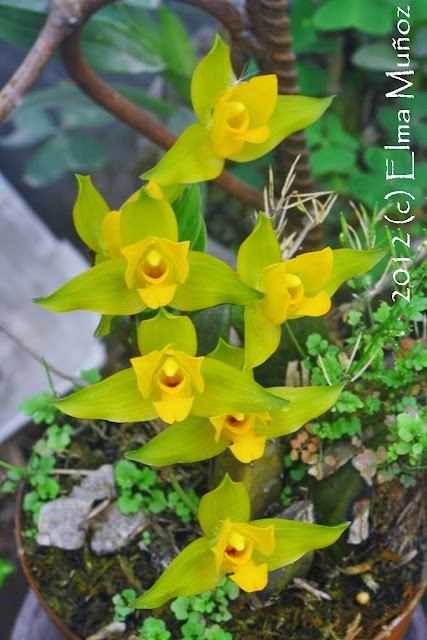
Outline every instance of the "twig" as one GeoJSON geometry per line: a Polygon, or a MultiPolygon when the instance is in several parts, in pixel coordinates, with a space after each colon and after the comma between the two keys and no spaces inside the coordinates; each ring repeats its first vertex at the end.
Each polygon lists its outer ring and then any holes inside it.
{"type": "Polygon", "coordinates": [[[329,602],[333,598],[328,594],[320,590],[313,587],[306,581],[300,578],[294,578],[293,582],[297,587],[305,590],[320,599],[328,600],[329,602]]]}
{"type": "MultiPolygon", "coordinates": [[[[88,96],[103,108],[162,148],[168,150],[178,138],[168,130],[162,122],[121,95],[100,78],[87,64],[80,51],[80,28],[68,38],[62,44],[61,51],[63,62],[70,76],[82,90],[88,96]]],[[[247,184],[227,171],[225,171],[214,181],[226,191],[243,202],[258,209],[263,209],[263,197],[261,192],[247,184]]]]}
{"type": "Polygon", "coordinates": [[[89,18],[99,8],[114,1],[112,0],[51,0],[51,9],[46,21],[35,42],[22,63],[4,87],[0,93],[0,123],[21,102],[22,98],[35,82],[52,56],[58,46],[71,30],[89,18]]]}
{"type": "Polygon", "coordinates": [[[57,376],[69,381],[72,383],[81,387],[86,387],[90,385],[84,380],[78,377],[69,375],[62,372],[52,365],[46,362],[44,358],[40,356],[28,346],[24,343],[16,336],[10,332],[7,328],[0,324],[0,331],[2,331],[12,340],[20,347],[28,353],[43,366],[46,371],[46,367],[57,376]]]}

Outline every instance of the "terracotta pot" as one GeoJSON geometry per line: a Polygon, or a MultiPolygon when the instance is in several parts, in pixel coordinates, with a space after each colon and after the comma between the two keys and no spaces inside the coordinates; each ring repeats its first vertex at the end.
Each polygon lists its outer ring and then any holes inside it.
{"type": "MultiPolygon", "coordinates": [[[[82,640],[67,628],[51,607],[46,603],[37,583],[29,568],[25,555],[24,549],[21,536],[21,511],[24,488],[22,485],[18,493],[17,507],[15,514],[15,537],[18,555],[23,571],[30,586],[37,598],[40,604],[52,622],[62,635],[65,640],[82,640]]],[[[371,640],[425,640],[425,625],[420,625],[420,629],[411,630],[411,634],[410,638],[405,638],[405,633],[417,606],[421,599],[427,586],[427,577],[426,577],[412,600],[405,610],[379,633],[371,640]]],[[[35,638],[32,640],[42,640],[42,638],[35,638]]],[[[370,640],[365,637],[364,640],[370,640]]]]}

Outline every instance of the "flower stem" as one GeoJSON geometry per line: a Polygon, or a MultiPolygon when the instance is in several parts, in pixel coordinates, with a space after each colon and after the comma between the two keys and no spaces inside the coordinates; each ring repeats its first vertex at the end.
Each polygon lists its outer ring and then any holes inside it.
{"type": "Polygon", "coordinates": [[[303,360],[306,356],[300,344],[295,335],[290,327],[288,322],[286,322],[285,325],[287,331],[297,351],[303,360]]]}
{"type": "Polygon", "coordinates": [[[197,518],[198,511],[197,507],[188,496],[184,490],[181,486],[174,473],[170,472],[168,476],[169,481],[171,482],[172,486],[182,501],[190,510],[197,518]]]}

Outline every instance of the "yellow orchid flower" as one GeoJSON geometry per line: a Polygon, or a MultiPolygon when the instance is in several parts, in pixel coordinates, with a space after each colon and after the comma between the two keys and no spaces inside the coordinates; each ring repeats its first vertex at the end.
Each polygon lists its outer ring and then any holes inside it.
{"type": "Polygon", "coordinates": [[[194,401],[194,394],[203,392],[205,385],[201,372],[203,357],[193,357],[181,351],[175,351],[168,346],[160,351],[153,351],[147,355],[134,358],[130,361],[136,375],[138,389],[144,399],[151,399],[154,407],[161,419],[170,424],[176,421],[182,421],[189,415],[194,401]]]}
{"type": "Polygon", "coordinates": [[[237,260],[237,270],[243,282],[264,294],[263,299],[247,305],[244,311],[246,368],[250,370],[264,362],[278,347],[281,337],[281,325],[286,321],[305,316],[318,317],[326,314],[330,309],[332,296],[343,282],[374,267],[386,254],[384,250],[363,251],[348,249],[333,250],[329,247],[319,251],[306,253],[285,261],[270,218],[261,212],[253,231],[239,248],[237,260]]]}
{"type": "Polygon", "coordinates": [[[266,563],[256,564],[253,559],[254,551],[266,557],[271,556],[275,548],[274,525],[264,528],[259,528],[243,523],[232,523],[228,517],[223,523],[219,534],[217,544],[212,548],[215,558],[216,571],[230,574],[231,579],[246,592],[252,592],[260,590],[266,586],[268,578],[268,568],[266,563]]]}
{"type": "Polygon", "coordinates": [[[307,552],[333,544],[348,526],[348,522],[330,527],[276,518],[250,521],[250,505],[248,492],[243,483],[234,481],[226,474],[218,487],[201,498],[198,513],[199,522],[204,535],[187,546],[173,561],[152,587],[130,605],[136,608],[156,608],[175,597],[185,595],[191,596],[207,591],[218,585],[226,574],[246,592],[259,591],[267,585],[268,572],[293,563],[307,552]]]}
{"type": "Polygon", "coordinates": [[[333,98],[313,98],[302,96],[278,96],[278,83],[276,75],[262,75],[247,81],[239,81],[234,75],[231,64],[229,47],[217,36],[210,52],[199,63],[194,70],[191,86],[191,99],[198,122],[187,127],[173,146],[153,169],[141,177],[154,180],[161,185],[196,182],[214,179],[222,172],[226,159],[241,162],[246,162],[261,157],[276,146],[288,135],[307,126],[319,118],[329,105],[333,98]]]}
{"type": "MultiPolygon", "coordinates": [[[[98,336],[109,331],[108,316],[133,315],[148,309],[157,309],[166,305],[182,311],[191,311],[222,304],[244,304],[263,297],[261,293],[246,286],[229,266],[217,258],[192,249],[193,244],[203,240],[203,226],[198,206],[197,185],[190,187],[176,204],[177,215],[158,185],[152,181],[135,193],[117,210],[111,210],[87,177],[78,176],[79,194],[73,211],[75,227],[81,238],[95,252],[95,266],[74,278],[48,297],[37,299],[37,303],[53,311],[88,310],[103,314],[105,322],[101,323],[98,336]],[[193,223],[197,227],[195,236],[188,227],[193,223]]],[[[177,187],[164,187],[170,198],[176,197],[177,187]]]]}
{"type": "Polygon", "coordinates": [[[259,458],[263,455],[267,438],[265,435],[257,436],[255,430],[260,422],[265,428],[272,420],[268,411],[256,414],[238,413],[225,415],[221,416],[211,417],[210,420],[215,429],[215,442],[218,443],[223,438],[232,442],[229,447],[234,456],[240,461],[244,463],[248,463],[259,458]]]}

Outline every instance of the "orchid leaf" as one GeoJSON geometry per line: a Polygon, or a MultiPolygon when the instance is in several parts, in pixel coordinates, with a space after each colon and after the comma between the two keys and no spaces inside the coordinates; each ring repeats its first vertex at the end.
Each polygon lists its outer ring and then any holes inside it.
{"type": "Polygon", "coordinates": [[[339,249],[333,251],[333,266],[332,273],[325,286],[321,287],[331,297],[342,283],[354,277],[371,269],[387,254],[387,250],[372,250],[364,251],[352,249],[339,249]]]}
{"type": "Polygon", "coordinates": [[[92,183],[90,176],[76,175],[78,186],[78,195],[73,210],[73,219],[74,225],[79,236],[87,246],[97,253],[104,253],[104,248],[100,233],[102,221],[110,209],[108,205],[92,183]]]}
{"type": "Polygon", "coordinates": [[[233,482],[228,474],[226,474],[216,489],[206,494],[201,498],[199,506],[198,516],[201,527],[204,534],[209,537],[214,537],[218,534],[224,521],[228,518],[233,522],[248,522],[250,517],[250,502],[248,492],[243,482],[233,482]]]}
{"type": "Polygon", "coordinates": [[[210,358],[204,358],[201,368],[201,372],[205,383],[205,392],[195,395],[192,411],[194,415],[209,417],[225,415],[232,412],[257,413],[284,406],[288,401],[270,393],[244,373],[237,370],[217,360],[210,358]]]}
{"type": "Polygon", "coordinates": [[[165,309],[160,309],[157,315],[153,318],[142,322],[138,328],[138,346],[141,353],[143,355],[155,350],[160,351],[170,344],[172,350],[183,351],[189,355],[194,356],[197,350],[197,341],[196,332],[194,326],[189,318],[185,316],[175,316],[169,313],[165,309]]]}
{"type": "Polygon", "coordinates": [[[266,142],[256,143],[247,142],[241,151],[229,157],[232,161],[245,162],[257,159],[273,149],[285,138],[296,131],[303,129],[317,120],[329,106],[332,101],[333,97],[323,98],[314,98],[305,96],[289,95],[279,95],[276,108],[268,122],[270,130],[270,134],[266,142]]]}
{"type": "MultiPolygon", "coordinates": [[[[251,521],[251,525],[264,528],[273,524],[274,526],[276,546],[272,555],[266,558],[262,555],[261,559],[267,563],[269,571],[291,564],[297,560],[306,553],[310,551],[326,547],[334,543],[351,523],[347,522],[331,527],[290,520],[275,518],[251,521]]],[[[255,561],[257,561],[257,551],[253,555],[255,561]]]]}
{"type": "Polygon", "coordinates": [[[258,288],[263,269],[272,264],[283,262],[282,254],[279,243],[273,229],[271,219],[262,213],[259,213],[255,227],[251,234],[244,240],[239,249],[237,260],[237,270],[243,281],[254,288],[258,288]]]}
{"type": "Polygon", "coordinates": [[[210,140],[208,131],[196,122],[185,129],[173,146],[161,159],[155,167],[141,176],[146,179],[154,180],[161,185],[170,185],[176,183],[191,183],[214,179],[222,172],[224,165],[224,159],[216,156],[213,151],[210,140]]]}
{"type": "Polygon", "coordinates": [[[189,596],[198,594],[212,589],[221,581],[223,574],[216,572],[214,555],[211,549],[211,543],[207,538],[202,537],[189,544],[171,563],[153,586],[145,593],[130,605],[134,608],[150,609],[158,607],[173,598],[180,596],[189,596]]]}
{"type": "Polygon", "coordinates": [[[178,239],[178,231],[177,224],[173,209],[167,200],[163,198],[154,198],[149,195],[144,187],[127,201],[121,209],[121,233],[124,246],[131,245],[149,236],[164,238],[176,242],[178,239]]]}
{"type": "Polygon", "coordinates": [[[291,387],[275,387],[267,389],[272,393],[289,401],[289,404],[279,409],[275,409],[269,411],[272,422],[266,425],[260,422],[256,430],[256,435],[264,435],[269,438],[273,438],[294,432],[306,423],[333,407],[345,385],[343,383],[331,386],[291,387]]]}
{"type": "Polygon", "coordinates": [[[199,252],[189,251],[188,256],[190,271],[188,276],[184,283],[180,285],[173,300],[173,307],[183,311],[192,311],[206,308],[221,304],[245,304],[263,297],[262,294],[249,287],[240,280],[238,276],[227,264],[212,256],[199,252]]]}
{"type": "Polygon", "coordinates": [[[199,185],[193,184],[186,189],[174,206],[175,215],[178,223],[179,239],[181,241],[190,240],[190,249],[200,251],[204,251],[206,247],[206,228],[202,212],[202,207],[200,189],[199,185]]]}
{"type": "Polygon", "coordinates": [[[217,34],[212,48],[208,54],[201,60],[195,68],[193,73],[191,87],[191,96],[194,111],[202,125],[206,124],[210,119],[212,110],[217,96],[223,90],[232,85],[235,79],[230,60],[230,49],[217,34]]]}
{"type": "Polygon", "coordinates": [[[128,289],[125,284],[124,275],[126,268],[126,261],[122,259],[105,261],[78,275],[48,297],[35,299],[36,303],[52,311],[61,312],[76,310],[86,310],[108,315],[132,315],[144,310],[145,306],[136,289],[128,289]]]}
{"type": "Polygon", "coordinates": [[[53,403],[58,408],[66,414],[77,418],[96,419],[102,419],[117,422],[136,422],[154,419],[159,416],[150,401],[144,399],[138,389],[135,372],[131,367],[117,373],[97,383],[53,403]]]}
{"type": "Polygon", "coordinates": [[[162,466],[180,463],[195,462],[211,458],[223,452],[229,446],[230,442],[222,438],[218,443],[214,442],[215,430],[208,418],[190,416],[183,421],[168,427],[139,449],[125,454],[127,458],[138,462],[155,466],[162,466]]]}

